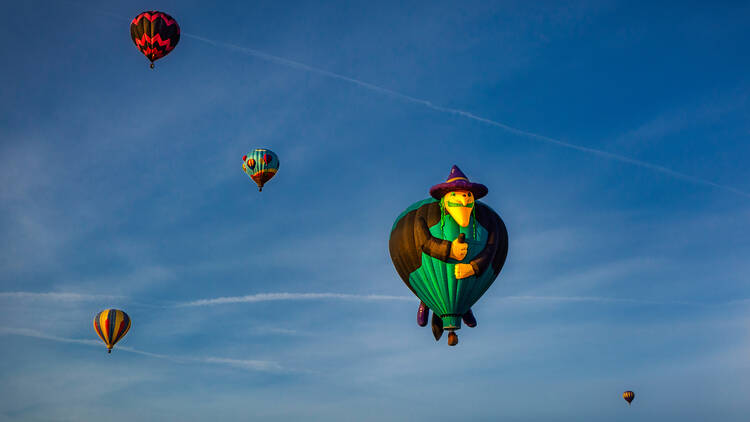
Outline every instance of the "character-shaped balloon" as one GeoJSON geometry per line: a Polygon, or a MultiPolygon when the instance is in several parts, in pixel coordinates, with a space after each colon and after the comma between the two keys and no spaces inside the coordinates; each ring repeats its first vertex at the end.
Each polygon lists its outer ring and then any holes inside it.
{"type": "Polygon", "coordinates": [[[256,149],[243,157],[243,162],[242,167],[246,174],[258,185],[259,191],[261,191],[265,183],[269,180],[274,177],[278,170],[279,166],[279,160],[276,154],[270,150],[266,149],[256,149]]]}
{"type": "Polygon", "coordinates": [[[410,290],[421,300],[417,315],[418,325],[426,326],[429,309],[433,311],[432,328],[435,339],[439,340],[444,330],[450,331],[448,342],[451,347],[459,342],[455,330],[460,329],[462,320],[470,327],[477,326],[471,308],[496,279],[504,264],[508,249],[508,236],[504,222],[489,206],[477,201],[489,192],[484,185],[470,182],[457,166],[453,166],[446,182],[433,186],[430,190],[431,198],[412,204],[396,219],[391,232],[389,244],[390,255],[399,275],[410,290]]]}
{"type": "Polygon", "coordinates": [[[159,59],[170,53],[176,46],[180,39],[180,28],[175,19],[163,12],[155,11],[146,11],[141,13],[133,19],[130,26],[131,38],[138,48],[150,61],[150,68],[154,69],[154,61],[159,59]]]}

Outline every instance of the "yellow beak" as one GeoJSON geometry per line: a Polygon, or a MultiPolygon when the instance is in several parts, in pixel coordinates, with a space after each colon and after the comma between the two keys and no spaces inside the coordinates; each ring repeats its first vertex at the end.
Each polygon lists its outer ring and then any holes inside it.
{"type": "Polygon", "coordinates": [[[461,207],[447,207],[448,212],[454,219],[459,226],[463,227],[467,227],[469,224],[472,212],[472,208],[463,206],[461,207]]]}

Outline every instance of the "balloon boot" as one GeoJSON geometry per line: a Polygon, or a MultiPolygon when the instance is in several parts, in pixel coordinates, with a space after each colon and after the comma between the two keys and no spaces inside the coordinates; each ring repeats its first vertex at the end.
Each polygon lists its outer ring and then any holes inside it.
{"type": "Polygon", "coordinates": [[[420,301],[420,302],[417,315],[417,322],[420,327],[423,327],[427,325],[428,321],[429,311],[429,307],[428,309],[427,305],[420,301]]]}
{"type": "Polygon", "coordinates": [[[462,315],[462,319],[465,324],[469,327],[473,328],[476,327],[477,323],[476,319],[471,309],[469,309],[466,313],[462,315]]]}
{"type": "Polygon", "coordinates": [[[455,346],[458,342],[458,337],[456,333],[454,332],[450,332],[448,338],[448,345],[451,346],[455,346]]]}

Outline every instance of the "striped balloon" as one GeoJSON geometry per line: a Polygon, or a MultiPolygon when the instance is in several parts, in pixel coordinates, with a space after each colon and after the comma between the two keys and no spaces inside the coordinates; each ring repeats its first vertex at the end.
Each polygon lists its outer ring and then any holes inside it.
{"type": "Polygon", "coordinates": [[[259,191],[262,191],[264,184],[274,176],[278,170],[280,164],[278,157],[273,151],[266,149],[256,149],[243,157],[243,162],[242,167],[246,174],[258,185],[259,191]]]}
{"type": "Polygon", "coordinates": [[[634,392],[628,390],[623,393],[623,397],[628,403],[630,405],[634,398],[634,392]]]}
{"type": "Polygon", "coordinates": [[[128,315],[123,311],[115,309],[108,309],[98,313],[95,317],[93,323],[95,331],[107,347],[109,354],[114,345],[121,339],[122,339],[129,330],[131,325],[131,321],[128,315]]]}

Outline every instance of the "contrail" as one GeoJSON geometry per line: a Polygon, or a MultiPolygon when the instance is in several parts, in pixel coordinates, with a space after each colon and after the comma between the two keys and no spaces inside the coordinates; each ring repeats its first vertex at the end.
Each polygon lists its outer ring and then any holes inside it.
{"type": "MultiPolygon", "coordinates": [[[[168,360],[179,363],[199,363],[216,364],[239,368],[247,370],[267,372],[289,372],[289,370],[283,367],[278,363],[273,361],[233,359],[217,357],[199,357],[173,356],[148,352],[136,349],[126,346],[116,346],[116,350],[138,354],[155,358],[168,360]]],[[[82,339],[77,339],[54,336],[45,334],[35,330],[24,328],[20,328],[0,327],[0,335],[13,335],[48,340],[58,342],[80,344],[96,347],[103,348],[101,341],[82,339]]]]}
{"type": "Polygon", "coordinates": [[[697,184],[716,188],[731,192],[750,199],[750,193],[725,185],[676,171],[663,166],[605,151],[575,144],[513,127],[503,123],[474,114],[464,110],[440,106],[435,104],[430,101],[414,97],[353,78],[257,50],[228,43],[216,41],[193,34],[182,32],[181,35],[216,46],[238,51],[270,62],[347,82],[369,90],[390,96],[411,103],[417,104],[439,112],[459,116],[499,128],[513,134],[523,137],[556,145],[562,147],[588,153],[605,158],[644,168],[697,184]]]}
{"type": "Polygon", "coordinates": [[[181,303],[176,305],[178,307],[187,307],[208,306],[239,303],[251,303],[273,301],[319,300],[324,299],[332,299],[350,301],[416,301],[416,297],[404,296],[371,295],[341,294],[343,293],[262,293],[250,295],[204,299],[181,303]]]}

